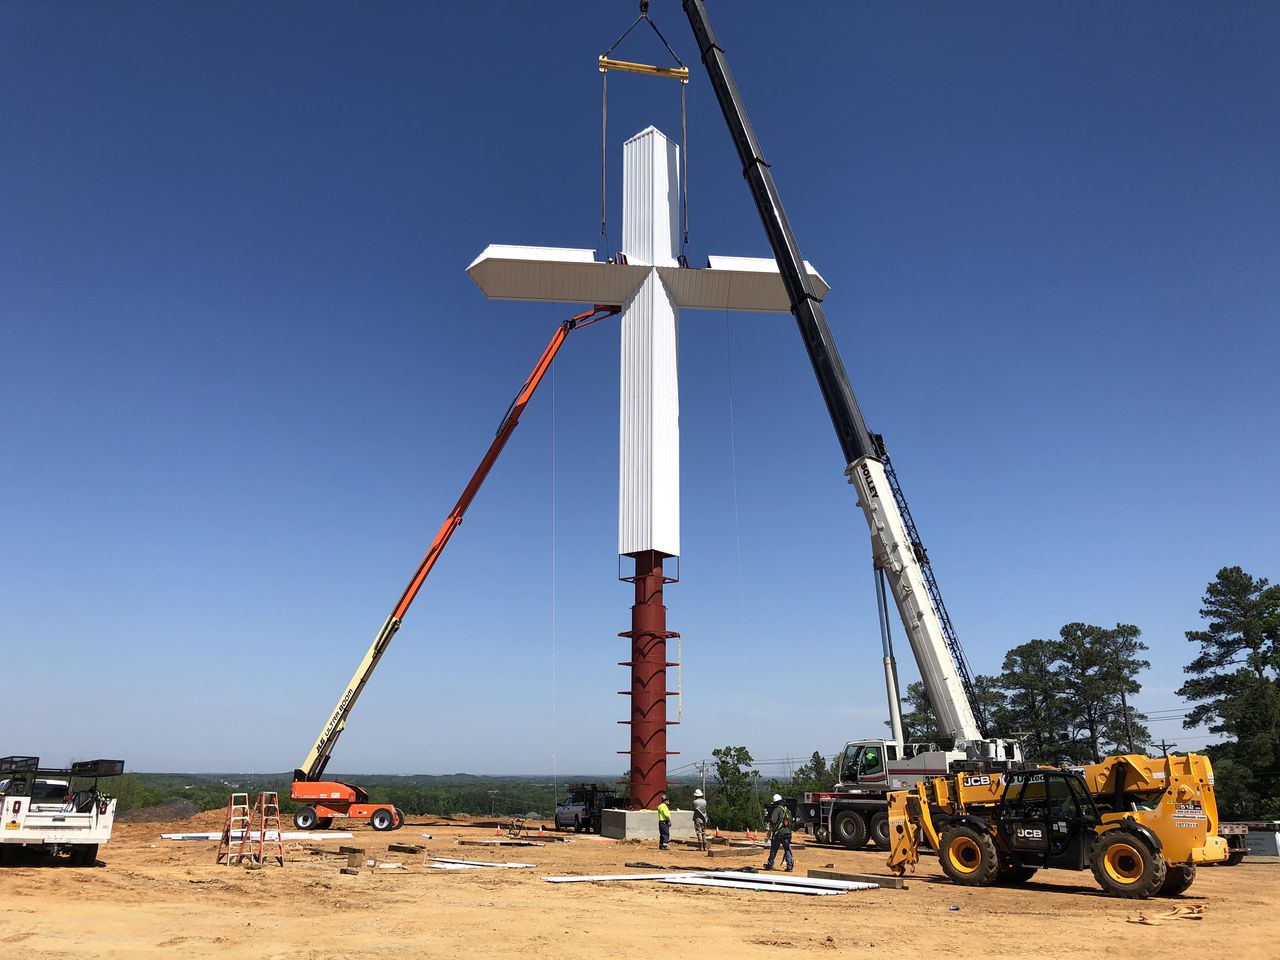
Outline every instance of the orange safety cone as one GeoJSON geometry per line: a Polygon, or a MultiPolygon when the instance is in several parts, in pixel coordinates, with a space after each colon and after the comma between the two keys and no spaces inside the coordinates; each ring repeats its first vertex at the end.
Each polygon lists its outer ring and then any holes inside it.
{"type": "Polygon", "coordinates": [[[502,834],[501,826],[499,826],[495,828],[495,836],[501,836],[502,834]]]}
{"type": "Polygon", "coordinates": [[[718,839],[721,838],[721,833],[719,828],[718,826],[716,827],[714,836],[718,839]]]}

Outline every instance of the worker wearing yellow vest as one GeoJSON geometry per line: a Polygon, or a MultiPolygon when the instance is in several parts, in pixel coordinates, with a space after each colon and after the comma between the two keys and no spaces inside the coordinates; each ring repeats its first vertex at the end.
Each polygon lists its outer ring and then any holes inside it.
{"type": "Polygon", "coordinates": [[[670,839],[671,813],[667,802],[668,796],[664,793],[657,808],[659,832],[659,850],[667,850],[670,839]]]}

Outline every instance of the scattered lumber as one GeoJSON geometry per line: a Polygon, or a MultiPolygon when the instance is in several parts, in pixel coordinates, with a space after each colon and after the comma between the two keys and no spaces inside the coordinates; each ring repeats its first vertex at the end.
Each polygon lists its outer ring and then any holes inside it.
{"type": "Polygon", "coordinates": [[[397,852],[413,854],[422,853],[425,849],[425,845],[415,844],[393,843],[388,845],[388,850],[392,852],[397,852]]]}
{"type": "Polygon", "coordinates": [[[906,890],[906,881],[900,877],[852,873],[829,870],[820,870],[809,869],[807,873],[808,878],[873,883],[878,884],[880,888],[906,890]]]}
{"type": "Polygon", "coordinates": [[[340,869],[340,873],[346,875],[359,875],[361,871],[359,868],[351,867],[344,867],[340,869]]]}
{"type": "Polygon", "coordinates": [[[708,849],[705,854],[709,857],[753,856],[757,855],[761,852],[759,848],[751,847],[735,847],[732,846],[721,849],[708,849]]]}
{"type": "Polygon", "coordinates": [[[340,846],[337,851],[341,854],[350,854],[357,853],[362,854],[366,852],[364,847],[344,846],[340,846]]]}

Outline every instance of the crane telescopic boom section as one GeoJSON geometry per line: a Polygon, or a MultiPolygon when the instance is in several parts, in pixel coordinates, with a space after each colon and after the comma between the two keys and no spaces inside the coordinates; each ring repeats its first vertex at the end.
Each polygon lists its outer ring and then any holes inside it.
{"type": "Polygon", "coordinates": [[[776,186],[727,63],[710,24],[703,0],[682,0],[702,59],[725,119],[790,300],[793,312],[846,461],[845,474],[857,491],[871,533],[875,564],[885,571],[932,706],[943,730],[980,751],[983,736],[972,706],[972,685],[962,673],[964,661],[953,635],[945,628],[931,598],[936,589],[917,538],[911,537],[880,455],[881,448],[866,426],[822,307],[810,280],[776,186]]]}
{"type": "Polygon", "coordinates": [[[364,687],[400,626],[407,612],[506,444],[518,425],[523,412],[555,358],[566,338],[572,330],[620,313],[619,306],[597,306],[570,319],[559,326],[504,416],[493,440],[452,510],[448,514],[411,579],[361,661],[308,756],[294,774],[294,782],[315,782],[321,778],[349,716],[364,687]]]}

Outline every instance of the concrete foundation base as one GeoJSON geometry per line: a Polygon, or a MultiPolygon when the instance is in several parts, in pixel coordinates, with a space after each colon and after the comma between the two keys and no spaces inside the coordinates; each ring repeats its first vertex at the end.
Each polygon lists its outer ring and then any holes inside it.
{"type": "MultiPolygon", "coordinates": [[[[655,840],[659,839],[657,812],[653,810],[635,811],[607,809],[602,812],[602,825],[601,832],[604,837],[612,839],[638,839],[655,840]]],[[[673,810],[672,815],[671,838],[690,839],[694,837],[691,811],[673,810]]]]}

